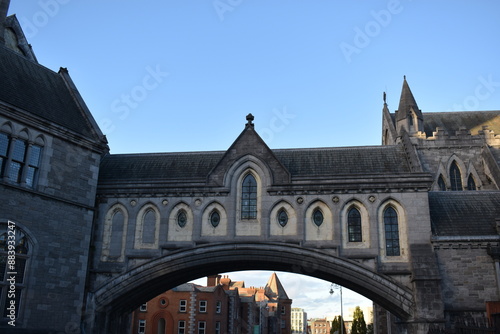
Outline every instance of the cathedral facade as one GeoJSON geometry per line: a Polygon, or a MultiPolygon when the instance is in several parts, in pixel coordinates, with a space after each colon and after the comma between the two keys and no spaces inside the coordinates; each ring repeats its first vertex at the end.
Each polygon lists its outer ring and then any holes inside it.
{"type": "Polygon", "coordinates": [[[500,296],[500,111],[422,113],[404,77],[398,110],[391,112],[384,100],[382,111],[382,146],[305,149],[270,149],[260,136],[252,115],[248,115],[241,132],[226,151],[146,154],[109,154],[109,146],[65,68],[56,72],[39,65],[14,15],[6,18],[9,0],[0,1],[0,286],[0,329],[51,332],[119,333],[128,331],[131,311],[156,296],[191,279],[227,271],[257,269],[290,271],[333,281],[365,295],[375,302],[374,326],[377,333],[391,332],[426,333],[431,326],[452,326],[457,318],[494,316],[500,296]]]}

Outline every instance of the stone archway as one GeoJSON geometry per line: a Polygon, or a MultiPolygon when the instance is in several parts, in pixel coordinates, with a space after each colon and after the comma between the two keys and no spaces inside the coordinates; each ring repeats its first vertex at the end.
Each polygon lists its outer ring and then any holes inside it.
{"type": "Polygon", "coordinates": [[[117,333],[127,329],[127,322],[124,316],[142,303],[166,290],[193,279],[222,272],[245,270],[272,270],[292,272],[311,276],[340,284],[369,298],[379,305],[389,310],[403,321],[410,321],[414,312],[414,299],[412,291],[388,277],[370,270],[353,261],[336,257],[321,249],[308,249],[300,246],[280,243],[244,243],[234,244],[222,243],[204,245],[171,253],[137,267],[109,281],[97,289],[93,294],[95,317],[93,333],[117,333]]]}

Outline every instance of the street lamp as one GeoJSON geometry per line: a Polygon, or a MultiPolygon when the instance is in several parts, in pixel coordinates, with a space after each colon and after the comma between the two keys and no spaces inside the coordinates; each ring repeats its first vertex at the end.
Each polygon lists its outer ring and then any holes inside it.
{"type": "Polygon", "coordinates": [[[343,286],[332,283],[331,286],[330,290],[330,294],[333,295],[334,291],[334,289],[339,289],[340,291],[340,297],[341,315],[341,319],[340,324],[341,334],[345,334],[343,332],[344,327],[343,312],[342,292],[342,287],[343,286]]]}

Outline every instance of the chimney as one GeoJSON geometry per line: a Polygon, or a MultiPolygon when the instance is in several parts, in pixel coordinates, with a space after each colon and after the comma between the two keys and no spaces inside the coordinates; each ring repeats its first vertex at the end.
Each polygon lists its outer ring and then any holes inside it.
{"type": "Polygon", "coordinates": [[[221,277],[221,275],[210,275],[212,276],[207,276],[207,287],[213,287],[219,285],[221,277]]]}
{"type": "Polygon", "coordinates": [[[10,3],[10,0],[0,0],[0,44],[5,44],[5,29],[6,19],[10,3]]]}

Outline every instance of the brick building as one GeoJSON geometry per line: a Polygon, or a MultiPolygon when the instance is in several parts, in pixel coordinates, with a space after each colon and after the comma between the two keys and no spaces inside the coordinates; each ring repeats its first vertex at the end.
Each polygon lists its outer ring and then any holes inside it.
{"type": "Polygon", "coordinates": [[[133,313],[132,320],[132,333],[156,334],[163,333],[231,334],[232,333],[251,334],[260,329],[262,334],[290,334],[291,305],[292,301],[288,297],[276,274],[274,272],[264,288],[246,287],[243,281],[234,282],[227,276],[209,276],[207,280],[207,286],[202,286],[192,283],[186,283],[165,292],[148,301],[133,313]]]}
{"type": "Polygon", "coordinates": [[[311,319],[308,321],[308,325],[310,329],[310,333],[313,334],[329,334],[330,332],[331,327],[330,320],[329,322],[326,318],[322,319],[316,318],[315,319],[311,319]]]}

